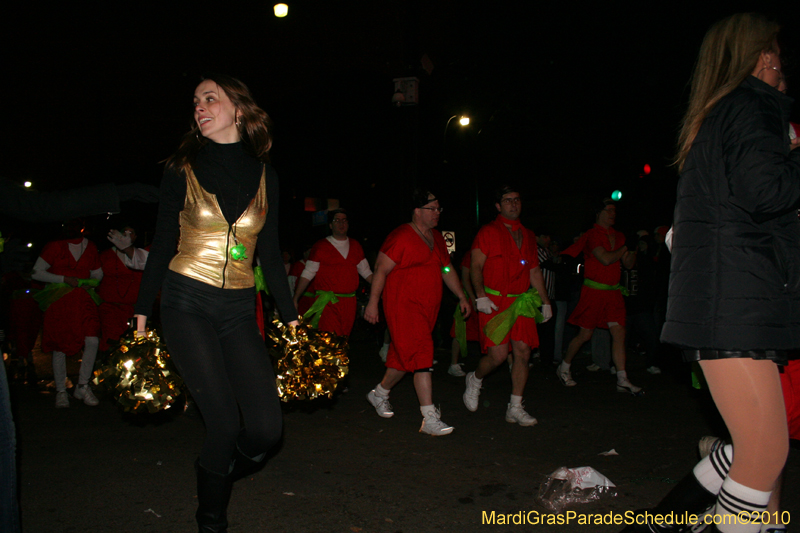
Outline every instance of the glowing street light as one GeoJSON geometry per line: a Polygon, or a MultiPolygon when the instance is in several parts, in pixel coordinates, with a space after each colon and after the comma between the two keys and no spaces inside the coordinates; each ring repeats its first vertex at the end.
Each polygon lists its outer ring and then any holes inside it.
{"type": "Polygon", "coordinates": [[[463,116],[459,119],[459,123],[463,126],[465,126],[469,125],[470,121],[469,117],[465,116],[463,116]]]}
{"type": "Polygon", "coordinates": [[[281,18],[286,17],[288,14],[288,5],[283,3],[279,3],[274,5],[274,13],[276,17],[281,18]]]}
{"type": "Polygon", "coordinates": [[[459,124],[463,127],[467,126],[471,122],[468,116],[463,115],[459,117],[458,115],[452,115],[448,120],[444,129],[443,138],[443,161],[447,164],[446,155],[446,138],[447,130],[451,121],[456,118],[459,118],[459,124]]]}
{"type": "Polygon", "coordinates": [[[32,186],[32,182],[30,181],[25,181],[23,184],[25,188],[30,188],[32,186]]]}

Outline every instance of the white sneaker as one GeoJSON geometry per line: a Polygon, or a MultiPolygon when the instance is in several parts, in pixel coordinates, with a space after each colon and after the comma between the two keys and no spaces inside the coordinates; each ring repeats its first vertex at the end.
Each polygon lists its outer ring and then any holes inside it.
{"type": "Polygon", "coordinates": [[[464,377],[466,374],[461,367],[461,364],[451,364],[448,370],[448,374],[457,377],[464,377]]]}
{"type": "Polygon", "coordinates": [[[505,420],[510,423],[517,423],[522,426],[532,426],[538,423],[537,419],[531,416],[527,413],[522,405],[518,406],[513,406],[509,403],[506,411],[505,420]]]}
{"type": "Polygon", "coordinates": [[[565,386],[570,387],[577,385],[577,383],[572,379],[570,370],[562,371],[560,366],[556,369],[556,374],[561,383],[565,386]]]}
{"type": "Polygon", "coordinates": [[[58,391],[56,395],[55,404],[55,408],[69,408],[69,397],[67,391],[58,391]]]}
{"type": "Polygon", "coordinates": [[[88,385],[80,385],[76,387],[74,392],[73,397],[79,400],[83,400],[84,403],[89,406],[97,406],[99,403],[99,401],[93,393],[91,389],[88,385]]]}
{"type": "Polygon", "coordinates": [[[640,396],[644,394],[644,391],[639,387],[635,386],[627,379],[617,381],[617,392],[629,393],[635,396],[640,396]]]}
{"type": "Polygon", "coordinates": [[[387,398],[384,398],[377,395],[374,389],[367,394],[367,399],[374,408],[379,416],[385,418],[391,418],[394,414],[391,406],[387,398]]]}
{"type": "Polygon", "coordinates": [[[441,421],[441,415],[439,410],[436,408],[434,413],[424,418],[421,426],[419,432],[435,436],[441,436],[451,434],[454,428],[441,421]]]}
{"type": "Polygon", "coordinates": [[[615,376],[617,371],[615,366],[611,366],[609,370],[611,375],[613,375],[615,376]]]}
{"type": "Polygon", "coordinates": [[[463,395],[463,401],[467,409],[472,412],[477,411],[481,386],[475,382],[474,372],[471,372],[466,375],[466,389],[463,395]]]}
{"type": "Polygon", "coordinates": [[[598,365],[594,363],[591,363],[593,364],[587,366],[586,369],[591,372],[595,372],[599,370],[600,370],[601,367],[598,365]]]}
{"type": "Polygon", "coordinates": [[[717,448],[724,445],[724,441],[716,437],[712,436],[704,436],[699,440],[698,445],[698,451],[701,459],[704,458],[717,448]]]}
{"type": "Polygon", "coordinates": [[[651,366],[646,369],[647,372],[653,375],[658,375],[662,373],[662,372],[660,368],[656,366],[651,366]]]}

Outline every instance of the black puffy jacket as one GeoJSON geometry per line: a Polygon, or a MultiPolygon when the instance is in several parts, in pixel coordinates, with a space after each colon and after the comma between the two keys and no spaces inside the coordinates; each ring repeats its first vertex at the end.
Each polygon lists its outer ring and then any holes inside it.
{"type": "Polygon", "coordinates": [[[730,350],[784,350],[800,347],[800,224],[796,210],[800,193],[800,149],[789,151],[789,113],[793,100],[750,75],[740,86],[718,102],[703,122],[686,160],[678,185],[667,315],[661,340],[686,348],[730,350]]]}

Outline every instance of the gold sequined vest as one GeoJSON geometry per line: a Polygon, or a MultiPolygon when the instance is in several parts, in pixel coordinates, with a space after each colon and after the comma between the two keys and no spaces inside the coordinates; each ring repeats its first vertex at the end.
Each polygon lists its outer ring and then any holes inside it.
{"type": "Polygon", "coordinates": [[[184,207],[180,214],[180,235],[177,253],[169,264],[169,269],[186,276],[219,288],[241,289],[254,286],[253,264],[257,237],[264,225],[268,208],[264,170],[256,195],[232,227],[226,221],[215,196],[201,187],[191,168],[186,167],[187,191],[184,207]],[[234,244],[234,227],[236,240],[246,246],[247,259],[238,261],[231,258],[229,251],[234,244]]]}

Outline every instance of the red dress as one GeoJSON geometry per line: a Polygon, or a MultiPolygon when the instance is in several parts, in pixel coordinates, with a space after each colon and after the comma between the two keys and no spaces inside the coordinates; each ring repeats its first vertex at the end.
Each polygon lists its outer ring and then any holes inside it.
{"type": "MultiPolygon", "coordinates": [[[[480,326],[477,309],[474,309],[466,321],[466,341],[480,341],[480,326]]],[[[471,266],[471,253],[467,252],[463,258],[460,267],[469,270],[471,266]]],[[[455,319],[451,327],[450,336],[454,338],[456,337],[455,326],[455,319]]],[[[457,312],[460,312],[460,308],[457,308],[457,312]]],[[[474,306],[474,301],[470,304],[474,306]]]]}
{"type": "Polygon", "coordinates": [[[437,231],[433,231],[434,245],[433,251],[410,224],[404,224],[391,232],[380,250],[396,264],[387,277],[383,292],[383,307],[391,337],[386,363],[386,367],[408,372],[431,367],[433,363],[433,341],[431,335],[436,322],[442,295],[442,268],[451,264],[443,236],[437,231]]]}
{"type": "Polygon", "coordinates": [[[134,306],[137,300],[142,272],[128,268],[120,259],[114,249],[108,249],[100,254],[100,261],[104,275],[96,293],[104,300],[99,309],[101,327],[100,350],[108,349],[108,340],[118,340],[127,329],[134,312],[134,306]]]}
{"type": "MultiPolygon", "coordinates": [[[[44,313],[42,352],[60,351],[68,355],[76,354],[84,347],[85,337],[97,337],[100,333],[100,322],[97,306],[84,288],[74,288],[67,294],[51,304],[44,313]]],[[[88,280],[91,271],[101,268],[97,247],[90,241],[77,262],[68,248],[69,239],[48,243],[39,256],[50,265],[48,272],[58,275],[88,280]]]]}
{"type": "Polygon", "coordinates": [[[536,237],[533,231],[521,226],[523,238],[521,248],[518,248],[510,230],[498,219],[480,228],[471,249],[479,249],[487,257],[482,271],[485,286],[499,292],[501,296],[486,294],[499,309],[490,314],[475,312],[479,315],[482,349],[484,353],[489,347],[506,344],[510,340],[521,341],[533,348],[538,347],[539,342],[535,319],[522,316],[518,317],[509,333],[501,343],[496,344],[483,333],[489,321],[514,303],[515,298],[506,295],[525,293],[530,287],[530,271],[539,265],[536,237]]]}
{"type": "MultiPolygon", "coordinates": [[[[319,269],[312,281],[312,286],[305,292],[326,291],[331,291],[336,294],[348,294],[355,293],[359,285],[359,275],[356,267],[365,257],[361,245],[355,240],[349,238],[349,249],[347,259],[342,255],[326,237],[314,244],[309,256],[309,261],[319,262],[319,269]]],[[[355,296],[351,297],[338,297],[338,303],[329,303],[325,306],[318,325],[319,330],[332,332],[338,335],[349,336],[352,330],[356,314],[357,304],[355,296]]],[[[309,299],[312,303],[316,300],[316,296],[309,299]]]]}
{"type": "MultiPolygon", "coordinates": [[[[616,251],[626,243],[624,234],[612,228],[607,229],[595,223],[592,229],[586,232],[579,241],[560,253],[575,257],[582,252],[584,256],[585,268],[584,277],[600,283],[613,286],[619,283],[621,271],[619,260],[609,265],[603,265],[592,253],[595,248],[600,247],[608,251],[616,251]],[[612,249],[609,235],[615,235],[615,244],[612,249]]],[[[626,314],[623,296],[619,290],[605,290],[592,288],[583,284],[579,303],[567,321],[584,329],[592,329],[599,328],[608,329],[609,322],[624,326],[626,314]]]]}

